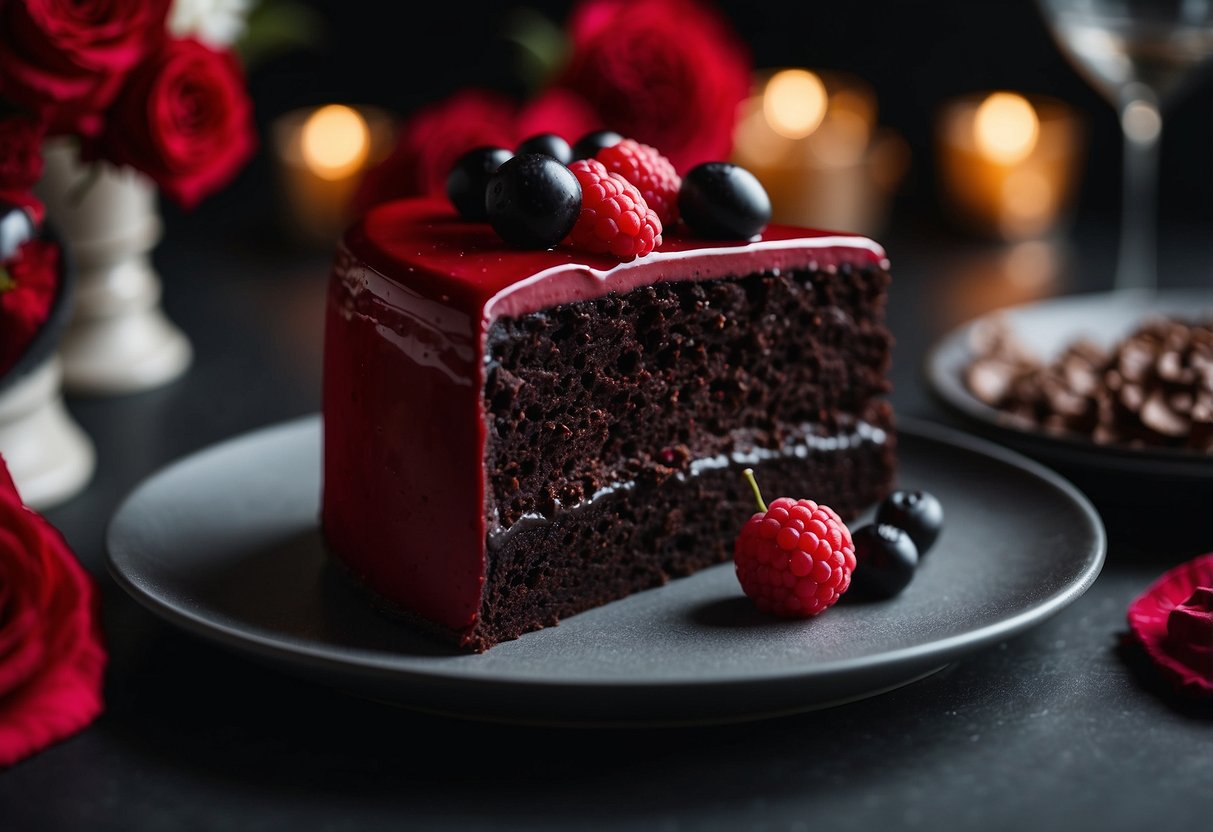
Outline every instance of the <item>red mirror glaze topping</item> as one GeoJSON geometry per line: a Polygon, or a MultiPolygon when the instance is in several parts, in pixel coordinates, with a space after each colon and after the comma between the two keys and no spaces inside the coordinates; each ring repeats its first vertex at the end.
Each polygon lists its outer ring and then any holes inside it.
{"type": "Polygon", "coordinates": [[[500,316],[525,314],[559,303],[588,299],[664,280],[701,279],[775,267],[803,267],[811,263],[823,268],[849,263],[858,267],[874,264],[888,268],[885,250],[867,237],[771,224],[751,241],[709,240],[673,234],[664,235],[661,247],[645,257],[623,262],[608,254],[593,254],[566,244],[542,251],[506,245],[488,224],[461,220],[445,199],[413,199],[383,204],[371,210],[346,236],[345,244],[356,259],[383,275],[391,275],[419,296],[451,305],[486,322],[500,316]]]}

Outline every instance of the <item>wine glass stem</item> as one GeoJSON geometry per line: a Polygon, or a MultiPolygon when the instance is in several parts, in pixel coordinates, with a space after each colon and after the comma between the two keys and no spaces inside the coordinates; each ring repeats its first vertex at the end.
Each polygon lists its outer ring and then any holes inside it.
{"type": "Polygon", "coordinates": [[[1154,290],[1157,286],[1157,261],[1156,238],[1159,149],[1162,127],[1161,115],[1155,98],[1138,90],[1121,108],[1121,121],[1124,138],[1123,198],[1120,248],[1115,286],[1119,289],[1137,288],[1154,290]]]}

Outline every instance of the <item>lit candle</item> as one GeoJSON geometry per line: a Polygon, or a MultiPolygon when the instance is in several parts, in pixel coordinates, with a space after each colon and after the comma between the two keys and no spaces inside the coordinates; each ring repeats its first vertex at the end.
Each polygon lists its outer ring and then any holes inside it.
{"type": "Polygon", "coordinates": [[[1079,164],[1081,125],[1071,110],[1062,103],[1049,98],[1024,96],[1007,91],[966,96],[945,107],[939,119],[937,148],[941,189],[946,203],[955,220],[972,231],[1006,240],[1023,240],[1046,236],[1058,227],[1073,197],[1079,164]]]}
{"type": "Polygon", "coordinates": [[[281,116],[274,124],[272,134],[274,154],[277,166],[284,221],[295,236],[320,245],[332,245],[351,219],[349,212],[350,201],[365,171],[390,148],[393,126],[387,113],[371,108],[356,108],[339,104],[331,104],[312,110],[296,110],[281,116]]]}
{"type": "Polygon", "coordinates": [[[772,217],[776,222],[873,234],[884,224],[889,196],[898,184],[908,161],[908,148],[893,132],[876,126],[876,99],[871,87],[855,76],[840,72],[817,72],[802,68],[788,68],[757,76],[752,94],[743,104],[734,138],[733,161],[753,171],[767,190],[772,200],[772,217]]]}

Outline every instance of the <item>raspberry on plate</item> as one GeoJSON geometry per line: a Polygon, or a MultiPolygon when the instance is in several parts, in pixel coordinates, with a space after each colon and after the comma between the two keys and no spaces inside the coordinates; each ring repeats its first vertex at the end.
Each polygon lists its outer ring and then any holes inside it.
{"type": "Polygon", "coordinates": [[[613,145],[600,149],[594,157],[609,171],[619,174],[638,189],[650,207],[655,211],[665,228],[672,228],[678,217],[678,200],[682,181],[673,164],[654,147],[625,138],[613,145]]]}
{"type": "Polygon", "coordinates": [[[618,174],[609,172],[600,161],[583,159],[572,163],[569,167],[581,185],[582,195],[581,211],[568,238],[572,245],[595,253],[609,253],[623,260],[647,255],[661,244],[662,224],[656,213],[651,209],[637,188],[618,174]]]}
{"type": "Polygon", "coordinates": [[[832,606],[849,587],[856,562],[851,534],[836,512],[811,500],[780,497],[767,506],[763,501],[751,469],[747,468],[743,473],[753,489],[760,509],[743,527],[735,543],[734,558],[736,573],[743,590],[762,611],[784,618],[805,618],[817,615],[832,606]]]}

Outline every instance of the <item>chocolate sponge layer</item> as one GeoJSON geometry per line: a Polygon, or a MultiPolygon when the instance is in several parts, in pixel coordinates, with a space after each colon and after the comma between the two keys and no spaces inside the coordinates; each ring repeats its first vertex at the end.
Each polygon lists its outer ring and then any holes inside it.
{"type": "Polygon", "coordinates": [[[715,280],[668,282],[494,322],[487,335],[484,397],[487,547],[489,566],[475,650],[557,622],[560,618],[728,559],[737,530],[755,508],[739,477],[742,466],[754,466],[768,496],[803,496],[829,503],[846,519],[880,498],[891,488],[895,459],[892,412],[885,399],[892,341],[883,319],[888,272],[844,266],[835,271],[793,271],[715,280]]]}
{"type": "MultiPolygon", "coordinates": [[[[557,622],[570,615],[731,559],[735,535],[755,509],[752,494],[742,480],[740,464],[732,464],[690,477],[674,477],[658,486],[642,485],[616,490],[550,521],[522,521],[488,546],[489,572],[474,649],[485,649],[493,644],[557,622]]],[[[848,518],[888,493],[894,462],[894,444],[888,432],[884,441],[862,441],[844,451],[824,450],[764,461],[753,466],[769,498],[831,493],[830,505],[848,518]]]]}
{"type": "Polygon", "coordinates": [[[853,271],[846,267],[835,273],[758,274],[735,280],[666,283],[493,323],[488,336],[484,401],[487,434],[486,467],[490,490],[489,527],[507,527],[531,512],[551,517],[558,507],[578,504],[613,482],[662,478],[690,467],[692,461],[752,446],[774,449],[808,423],[828,435],[852,427],[887,390],[891,337],[882,320],[888,274],[877,270],[853,271]]]}

